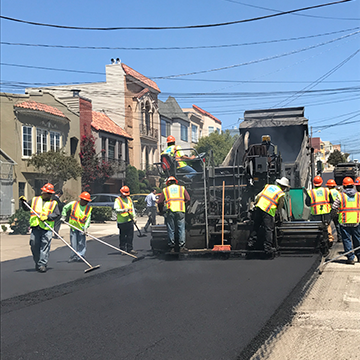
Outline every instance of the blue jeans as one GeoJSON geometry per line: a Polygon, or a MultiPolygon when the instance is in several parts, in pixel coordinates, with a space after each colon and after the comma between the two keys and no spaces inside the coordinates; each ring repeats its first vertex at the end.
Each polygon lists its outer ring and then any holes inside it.
{"type": "MultiPolygon", "coordinates": [[[[351,250],[360,246],[360,225],[353,227],[340,225],[340,228],[342,240],[345,252],[351,251],[351,250]]],[[[354,260],[355,256],[354,257],[354,253],[351,253],[346,256],[350,260],[354,260]]],[[[360,249],[359,249],[355,251],[355,254],[359,260],[360,258],[360,249]]]]}
{"type": "Polygon", "coordinates": [[[31,250],[33,257],[36,266],[47,266],[50,251],[50,247],[53,234],[51,230],[45,230],[39,227],[33,227],[30,236],[30,244],[31,250]]]}
{"type": "Polygon", "coordinates": [[[168,244],[170,247],[174,247],[177,239],[180,247],[183,247],[185,244],[185,213],[181,212],[174,212],[168,211],[165,215],[165,223],[167,228],[168,236],[168,244]]]}
{"type": "Polygon", "coordinates": [[[196,170],[194,170],[191,166],[187,165],[186,166],[179,168],[176,171],[181,174],[184,173],[186,173],[187,174],[183,176],[189,179],[190,179],[196,175],[197,174],[196,170]]]}
{"type": "MultiPolygon", "coordinates": [[[[86,248],[86,238],[85,234],[78,230],[70,229],[70,239],[71,247],[75,250],[83,257],[85,256],[86,248]]],[[[72,252],[71,251],[70,259],[80,259],[76,253],[72,252]]]]}

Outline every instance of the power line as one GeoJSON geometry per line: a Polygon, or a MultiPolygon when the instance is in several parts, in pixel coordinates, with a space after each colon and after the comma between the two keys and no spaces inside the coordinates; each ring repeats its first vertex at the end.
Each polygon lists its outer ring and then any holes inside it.
{"type": "Polygon", "coordinates": [[[14,18],[0,15],[0,18],[11,21],[16,22],[38,26],[50,27],[55,28],[75,30],[93,30],[102,31],[125,30],[166,30],[187,29],[208,28],[224,26],[256,21],[265,19],[303,11],[312,9],[319,8],[342,3],[351,1],[353,0],[339,0],[339,1],[311,6],[282,12],[253,18],[240,20],[221,23],[209,24],[194,25],[182,26],[158,27],[91,27],[69,26],[35,22],[24,20],[14,18]]]}
{"type": "Polygon", "coordinates": [[[325,36],[340,33],[357,30],[359,27],[354,28],[331,32],[313,35],[292,38],[278,39],[263,41],[243,43],[212,45],[191,46],[177,47],[119,47],[97,46],[89,46],[67,45],[38,44],[30,43],[17,43],[1,41],[0,44],[4,45],[15,46],[35,47],[54,48],[72,49],[91,50],[114,50],[137,51],[146,51],[169,50],[186,50],[209,49],[226,48],[267,44],[290,41],[294,41],[325,36]]]}

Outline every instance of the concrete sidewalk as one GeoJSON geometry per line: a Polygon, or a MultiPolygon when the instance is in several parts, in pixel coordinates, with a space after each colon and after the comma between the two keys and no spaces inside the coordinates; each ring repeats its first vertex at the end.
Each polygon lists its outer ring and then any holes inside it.
{"type": "MultiPolygon", "coordinates": [[[[0,234],[0,240],[1,262],[20,258],[24,257],[31,256],[30,245],[29,247],[30,233],[23,235],[13,235],[8,232],[5,233],[1,231],[0,234]]],[[[104,223],[91,223],[89,229],[89,233],[95,237],[99,238],[111,235],[118,235],[118,230],[116,221],[109,221],[104,223]]],[[[69,226],[62,224],[59,232],[63,239],[70,243],[70,235],[69,226]]],[[[51,252],[58,248],[67,246],[59,239],[53,239],[51,243],[51,252]]],[[[143,228],[147,221],[147,216],[137,218],[137,225],[142,232],[143,228]]],[[[163,224],[164,220],[163,216],[157,216],[157,224],[163,224]]]]}

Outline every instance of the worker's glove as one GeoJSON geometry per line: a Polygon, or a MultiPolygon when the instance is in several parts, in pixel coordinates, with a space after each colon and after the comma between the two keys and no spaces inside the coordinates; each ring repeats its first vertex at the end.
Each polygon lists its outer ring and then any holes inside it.
{"type": "Polygon", "coordinates": [[[60,221],[64,223],[66,221],[66,217],[65,216],[61,216],[60,221]]]}
{"type": "Polygon", "coordinates": [[[25,197],[26,196],[20,196],[19,199],[20,201],[25,202],[27,201],[25,197]]]}
{"type": "Polygon", "coordinates": [[[46,215],[42,215],[44,214],[40,215],[40,220],[43,222],[47,220],[48,218],[48,216],[46,215]]]}
{"type": "Polygon", "coordinates": [[[128,211],[125,209],[116,209],[115,211],[118,213],[123,213],[128,211]]]}

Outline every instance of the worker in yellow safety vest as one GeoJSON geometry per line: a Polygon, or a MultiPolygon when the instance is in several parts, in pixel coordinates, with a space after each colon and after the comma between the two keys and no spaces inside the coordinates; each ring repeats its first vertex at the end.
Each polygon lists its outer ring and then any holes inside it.
{"type": "Polygon", "coordinates": [[[130,190],[128,186],[123,186],[120,190],[120,196],[115,199],[114,205],[114,209],[117,214],[117,225],[119,229],[119,245],[120,249],[129,253],[134,254],[138,253],[133,249],[134,223],[136,223],[136,219],[134,206],[131,198],[130,197],[130,190]]]}
{"type": "MultiPolygon", "coordinates": [[[[329,179],[326,183],[326,187],[329,189],[332,200],[331,205],[340,194],[340,192],[336,187],[337,185],[334,179],[329,179]]],[[[339,222],[337,217],[336,217],[332,219],[335,226],[337,238],[338,243],[339,242],[341,242],[341,235],[339,222]]]]}
{"type": "Polygon", "coordinates": [[[328,188],[322,187],[323,179],[319,176],[315,176],[313,180],[313,184],[314,188],[307,191],[307,196],[305,200],[306,205],[311,207],[310,212],[310,220],[315,221],[321,221],[327,226],[328,234],[328,244],[330,248],[333,244],[334,238],[332,234],[331,224],[330,226],[331,218],[330,212],[331,210],[331,205],[334,201],[332,194],[328,188]]]}
{"type": "Polygon", "coordinates": [[[354,183],[353,179],[349,177],[345,177],[343,180],[343,191],[335,200],[332,206],[332,217],[338,216],[338,220],[340,224],[340,229],[345,253],[355,250],[355,254],[352,252],[348,254],[346,263],[351,265],[355,264],[355,255],[356,255],[358,263],[360,260],[360,193],[354,189],[354,183]]]}
{"type": "Polygon", "coordinates": [[[290,187],[289,180],[285,177],[280,178],[276,180],[276,185],[267,184],[264,188],[255,198],[255,209],[253,221],[254,225],[248,241],[248,249],[254,249],[256,243],[260,243],[260,244],[264,251],[264,258],[269,259],[274,259],[276,249],[273,246],[273,234],[275,226],[275,214],[280,213],[285,201],[285,193],[290,187]],[[263,226],[265,234],[263,239],[259,239],[259,234],[260,226],[263,226]]]}
{"type": "Polygon", "coordinates": [[[357,177],[354,183],[354,184],[356,188],[357,192],[360,192],[360,177],[357,177]]]}
{"type": "MultiPolygon", "coordinates": [[[[90,227],[92,207],[88,204],[91,202],[91,198],[89,192],[86,191],[81,193],[79,197],[80,201],[72,201],[65,205],[62,211],[62,216],[61,220],[65,221],[66,217],[69,216],[69,224],[73,227],[70,227],[70,240],[72,248],[79,254],[83,257],[85,257],[86,249],[86,230],[90,227]]],[[[72,251],[69,258],[68,262],[82,261],[80,257],[76,253],[72,251]]]]}
{"type": "Polygon", "coordinates": [[[158,200],[158,204],[162,205],[164,204],[165,211],[164,215],[168,236],[168,245],[171,252],[177,251],[178,246],[181,252],[186,251],[185,244],[186,241],[185,236],[185,221],[186,203],[190,202],[190,197],[185,187],[178,185],[178,181],[174,176],[170,176],[166,182],[166,186],[163,190],[158,200]]]}
{"type": "Polygon", "coordinates": [[[190,179],[196,175],[196,170],[187,164],[186,160],[191,160],[195,158],[195,156],[189,157],[185,155],[180,145],[175,145],[175,137],[171,135],[167,137],[167,148],[160,154],[163,155],[167,155],[171,157],[171,158],[175,157],[177,171],[180,173],[184,173],[186,178],[190,179]]]}
{"type": "Polygon", "coordinates": [[[24,195],[19,198],[22,202],[22,208],[26,211],[31,211],[30,216],[30,229],[31,227],[30,244],[31,250],[35,264],[36,271],[46,273],[49,256],[51,242],[53,234],[52,230],[54,227],[54,220],[60,216],[60,211],[56,201],[50,199],[55,192],[54,187],[51,183],[46,183],[41,189],[41,195],[33,197],[31,201],[26,203],[26,199],[24,195]],[[32,210],[29,209],[30,206],[32,210]]]}

